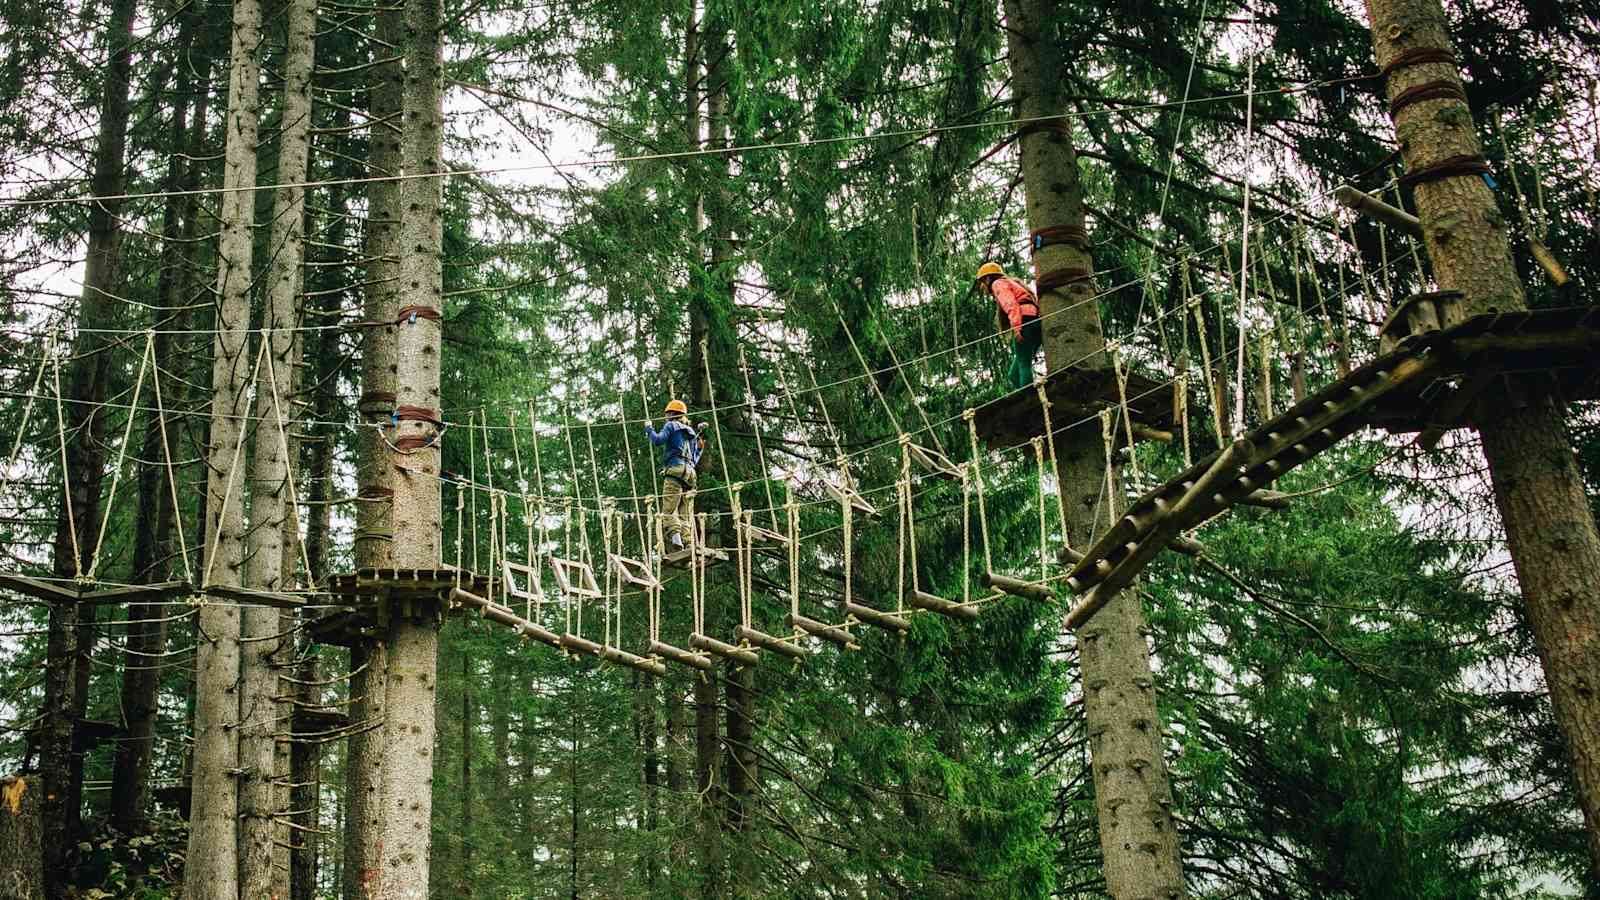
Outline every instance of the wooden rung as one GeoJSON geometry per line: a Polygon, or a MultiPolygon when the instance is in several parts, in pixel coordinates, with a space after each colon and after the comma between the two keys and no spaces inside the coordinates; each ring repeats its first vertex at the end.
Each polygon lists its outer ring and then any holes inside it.
{"type": "Polygon", "coordinates": [[[1053,599],[1053,593],[1045,586],[994,573],[984,573],[980,578],[980,582],[983,586],[995,588],[1011,595],[1042,602],[1047,602],[1053,599]]]}
{"type": "Polygon", "coordinates": [[[1089,591],[1087,595],[1069,610],[1064,622],[1066,628],[1070,630],[1076,630],[1084,624],[1109,601],[1110,597],[1105,590],[1105,583],[1103,582],[1089,591]]]}
{"type": "Polygon", "coordinates": [[[550,562],[561,593],[568,596],[597,599],[602,596],[592,568],[589,564],[577,561],[551,557],[550,562]]]}
{"type": "Polygon", "coordinates": [[[808,655],[804,649],[791,640],[785,640],[741,625],[736,627],[735,635],[739,640],[744,641],[758,648],[796,659],[803,658],[808,655]]]}
{"type": "Polygon", "coordinates": [[[652,655],[703,671],[710,671],[713,667],[711,660],[703,654],[698,654],[667,644],[657,641],[651,641],[648,646],[648,652],[652,655]]]}
{"type": "Polygon", "coordinates": [[[746,537],[747,541],[753,544],[762,542],[771,543],[787,547],[789,542],[787,535],[750,523],[742,523],[739,527],[742,534],[746,537]]]}
{"type": "Polygon", "coordinates": [[[911,591],[906,598],[908,603],[917,608],[938,613],[949,617],[969,621],[978,619],[978,608],[961,604],[921,591],[911,591]]]}
{"type": "Polygon", "coordinates": [[[1348,185],[1342,185],[1334,190],[1334,198],[1342,205],[1386,224],[1404,233],[1416,238],[1422,238],[1422,228],[1418,218],[1373,196],[1348,185]]]}
{"type": "Polygon", "coordinates": [[[664,677],[666,673],[666,666],[659,661],[646,658],[617,648],[608,647],[602,649],[602,657],[608,661],[625,666],[659,677],[664,677]]]}
{"type": "Polygon", "coordinates": [[[847,630],[802,616],[791,614],[785,617],[785,623],[788,627],[796,628],[813,636],[822,638],[848,649],[859,649],[852,636],[847,630]]]}
{"type": "Polygon", "coordinates": [[[531,566],[515,563],[502,559],[502,578],[505,592],[516,599],[527,600],[544,600],[543,593],[536,570],[531,566]],[[518,585],[516,578],[517,573],[527,578],[527,587],[523,588],[518,585]]]}
{"type": "Polygon", "coordinates": [[[689,642],[692,648],[715,654],[736,663],[746,666],[753,666],[759,664],[759,656],[752,651],[729,644],[702,634],[691,634],[689,642]]]}
{"type": "Polygon", "coordinates": [[[841,605],[845,615],[852,615],[865,623],[880,628],[897,632],[904,632],[909,631],[909,622],[901,616],[853,602],[846,602],[841,605]]]}
{"type": "Polygon", "coordinates": [[[607,560],[610,566],[619,573],[625,583],[650,590],[659,587],[660,583],[655,577],[648,564],[636,559],[626,557],[613,553],[607,553],[607,560]]]}
{"type": "Polygon", "coordinates": [[[604,649],[600,644],[573,634],[567,633],[560,636],[559,643],[562,648],[573,652],[578,652],[602,658],[604,649]]]}

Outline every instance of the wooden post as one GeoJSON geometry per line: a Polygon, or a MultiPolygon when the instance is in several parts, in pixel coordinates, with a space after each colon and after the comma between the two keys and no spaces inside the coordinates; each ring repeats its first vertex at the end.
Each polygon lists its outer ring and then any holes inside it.
{"type": "MultiPolygon", "coordinates": [[[[1585,821],[1593,882],[1600,883],[1600,701],[1597,697],[1596,672],[1600,672],[1600,588],[1593,574],[1600,570],[1600,539],[1566,428],[1563,408],[1533,379],[1511,390],[1491,389],[1469,413],[1482,438],[1496,498],[1565,748],[1573,767],[1575,794],[1585,821]]],[[[1494,196],[1481,175],[1487,168],[1452,50],[1447,19],[1440,0],[1367,0],[1378,65],[1387,72],[1387,96],[1433,271],[1440,288],[1461,291],[1464,297],[1442,310],[1447,326],[1479,313],[1525,309],[1525,295],[1510,251],[1509,236],[1494,196]]]]}
{"type": "Polygon", "coordinates": [[[1342,205],[1386,224],[1405,234],[1419,239],[1423,236],[1421,224],[1418,218],[1373,196],[1348,185],[1344,185],[1335,189],[1334,198],[1342,205]]]}

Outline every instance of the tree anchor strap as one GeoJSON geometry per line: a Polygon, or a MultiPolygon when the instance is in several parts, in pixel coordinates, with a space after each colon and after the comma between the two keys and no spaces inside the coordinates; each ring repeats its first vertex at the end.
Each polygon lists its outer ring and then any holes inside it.
{"type": "Polygon", "coordinates": [[[1079,282],[1088,280],[1092,275],[1090,270],[1077,267],[1070,267],[1055,270],[1039,275],[1037,279],[1037,287],[1041,295],[1045,292],[1079,282]]]}
{"type": "Polygon", "coordinates": [[[1457,64],[1457,58],[1451,50],[1443,48],[1422,47],[1404,51],[1381,70],[1381,77],[1388,78],[1395,72],[1412,66],[1431,63],[1457,64]]]}
{"type": "Polygon", "coordinates": [[[1076,225],[1061,225],[1036,229],[1030,232],[1030,250],[1035,254],[1047,246],[1059,244],[1067,244],[1086,250],[1089,242],[1086,229],[1076,225]]]}
{"type": "Polygon", "coordinates": [[[1392,120],[1397,117],[1398,113],[1407,107],[1416,103],[1436,99],[1453,99],[1465,103],[1468,99],[1458,82],[1451,80],[1435,80],[1414,86],[1403,91],[1390,102],[1389,111],[1392,120]]]}
{"type": "Polygon", "coordinates": [[[419,319],[427,319],[439,322],[442,318],[440,311],[435,307],[416,305],[409,305],[400,309],[395,320],[395,324],[413,324],[419,319]]]}
{"type": "Polygon", "coordinates": [[[1447,158],[1431,165],[1407,172],[1399,177],[1398,182],[1401,186],[1413,187],[1418,184],[1426,183],[1452,177],[1473,176],[1488,176],[1492,170],[1484,157],[1477,155],[1459,155],[1447,158]]]}

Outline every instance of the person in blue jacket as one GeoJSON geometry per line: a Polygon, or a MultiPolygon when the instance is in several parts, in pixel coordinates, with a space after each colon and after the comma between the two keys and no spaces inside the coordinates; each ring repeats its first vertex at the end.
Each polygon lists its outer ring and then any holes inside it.
{"type": "Polygon", "coordinates": [[[651,444],[662,447],[663,494],[660,513],[663,517],[664,532],[675,553],[688,550],[694,524],[694,493],[696,482],[696,469],[705,448],[705,441],[687,421],[687,407],[684,401],[675,399],[666,404],[666,421],[658,431],[646,422],[646,432],[651,444]]]}

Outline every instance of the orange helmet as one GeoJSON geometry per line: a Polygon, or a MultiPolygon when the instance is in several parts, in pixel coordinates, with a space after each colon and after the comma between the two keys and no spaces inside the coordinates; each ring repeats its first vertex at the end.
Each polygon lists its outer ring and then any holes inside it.
{"type": "Polygon", "coordinates": [[[670,415],[678,414],[679,415],[686,415],[687,411],[687,407],[684,401],[677,399],[673,399],[666,405],[665,414],[670,415]]]}
{"type": "Polygon", "coordinates": [[[989,261],[982,264],[975,275],[975,280],[981,280],[989,276],[999,276],[1005,274],[1002,268],[997,262],[989,261]]]}

